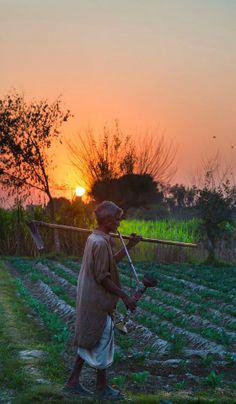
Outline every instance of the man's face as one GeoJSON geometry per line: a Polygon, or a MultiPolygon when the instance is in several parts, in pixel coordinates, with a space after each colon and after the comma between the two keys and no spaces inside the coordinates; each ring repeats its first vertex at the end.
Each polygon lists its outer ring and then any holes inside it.
{"type": "Polygon", "coordinates": [[[121,219],[122,220],[119,215],[115,216],[114,216],[107,218],[107,225],[109,232],[116,232],[120,224],[121,219]]]}

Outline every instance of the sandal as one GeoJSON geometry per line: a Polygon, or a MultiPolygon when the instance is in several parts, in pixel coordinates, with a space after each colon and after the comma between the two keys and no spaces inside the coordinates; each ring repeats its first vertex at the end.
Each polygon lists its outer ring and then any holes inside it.
{"type": "Polygon", "coordinates": [[[102,400],[109,400],[116,401],[125,399],[124,395],[118,390],[115,389],[109,386],[106,386],[104,389],[96,391],[96,398],[102,400]]]}
{"type": "Polygon", "coordinates": [[[94,396],[94,395],[90,390],[86,389],[83,385],[79,384],[78,385],[72,386],[67,385],[63,387],[63,392],[68,393],[80,395],[82,397],[86,398],[90,398],[94,396]]]}

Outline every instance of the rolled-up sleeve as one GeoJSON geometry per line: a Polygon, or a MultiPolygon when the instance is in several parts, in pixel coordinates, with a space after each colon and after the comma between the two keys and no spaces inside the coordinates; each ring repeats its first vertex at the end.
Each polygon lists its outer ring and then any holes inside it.
{"type": "Polygon", "coordinates": [[[103,280],[107,277],[111,277],[110,268],[110,264],[109,253],[107,243],[104,241],[95,244],[93,253],[94,261],[94,276],[97,283],[101,284],[103,280]]]}

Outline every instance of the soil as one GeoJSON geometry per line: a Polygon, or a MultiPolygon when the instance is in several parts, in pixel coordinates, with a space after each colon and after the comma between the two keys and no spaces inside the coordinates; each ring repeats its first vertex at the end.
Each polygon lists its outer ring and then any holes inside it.
{"type": "MultiPolygon", "coordinates": [[[[160,338],[141,325],[131,321],[129,325],[129,336],[132,342],[132,347],[123,350],[118,346],[117,351],[121,353],[121,357],[113,365],[108,371],[109,378],[118,377],[115,384],[118,387],[132,392],[155,393],[161,390],[168,391],[178,390],[182,389],[189,392],[190,395],[196,391],[209,388],[204,381],[213,370],[218,374],[224,374],[224,387],[230,386],[230,383],[235,382],[236,367],[236,363],[228,362],[218,355],[212,355],[212,363],[207,364],[197,350],[191,350],[192,354],[179,355],[171,353],[169,344],[164,341],[160,338]],[[150,352],[147,358],[142,357],[145,348],[150,348],[150,352]],[[135,374],[141,371],[139,380],[135,381],[135,374]],[[124,376],[124,380],[119,379],[119,376],[124,376]],[[144,371],[148,372],[145,377],[144,371]]],[[[27,288],[33,296],[48,305],[51,310],[55,310],[67,325],[70,331],[70,339],[67,345],[64,355],[68,376],[73,364],[76,352],[73,343],[74,324],[75,316],[74,309],[64,303],[52,292],[45,293],[47,286],[41,281],[33,282],[9,263],[7,264],[12,276],[21,278],[27,288]]],[[[88,388],[94,389],[96,376],[95,370],[90,368],[85,365],[81,375],[83,384],[88,388]]],[[[63,287],[71,298],[75,298],[76,287],[65,281],[63,287]]],[[[50,274],[56,284],[62,284],[63,281],[48,268],[45,265],[41,270],[45,273],[50,274]]],[[[41,326],[41,321],[32,313],[38,322],[41,326]]],[[[206,356],[206,350],[203,355],[206,356]]],[[[118,334],[116,339],[119,340],[118,334]]]]}

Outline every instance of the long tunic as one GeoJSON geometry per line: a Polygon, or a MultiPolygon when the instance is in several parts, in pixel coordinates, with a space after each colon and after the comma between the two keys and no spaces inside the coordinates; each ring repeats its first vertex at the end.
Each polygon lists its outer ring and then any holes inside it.
{"type": "Polygon", "coordinates": [[[118,286],[120,286],[119,277],[110,242],[110,236],[98,230],[94,230],[92,234],[88,237],[83,257],[81,268],[78,279],[77,291],[76,320],[75,344],[83,348],[91,349],[97,344],[100,339],[106,324],[107,315],[112,313],[115,308],[118,298],[117,296],[107,291],[101,284],[104,279],[108,277],[118,286]]]}

